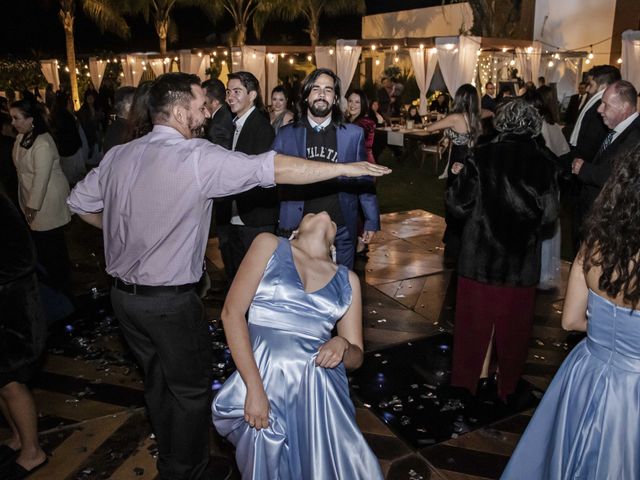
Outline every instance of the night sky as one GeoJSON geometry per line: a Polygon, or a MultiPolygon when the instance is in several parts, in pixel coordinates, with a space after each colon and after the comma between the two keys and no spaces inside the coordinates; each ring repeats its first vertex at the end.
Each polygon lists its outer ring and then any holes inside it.
{"type": "MultiPolygon", "coordinates": [[[[0,57],[43,58],[65,55],[64,33],[57,14],[59,6],[57,0],[19,0],[2,2],[0,37],[0,57]]],[[[78,8],[75,25],[75,43],[77,55],[158,50],[157,37],[152,26],[144,23],[141,16],[129,20],[133,35],[128,42],[108,33],[100,34],[96,26],[83,15],[78,8]]],[[[168,46],[169,49],[194,48],[225,44],[225,34],[233,27],[231,19],[226,17],[214,26],[200,10],[193,8],[175,9],[174,19],[177,25],[179,38],[177,42],[168,46]]],[[[309,37],[303,30],[307,26],[302,22],[289,23],[271,22],[266,27],[260,40],[256,40],[250,28],[248,35],[248,44],[282,44],[309,45],[309,37]]],[[[361,38],[361,17],[350,15],[337,18],[331,18],[321,23],[321,42],[339,38],[361,38]]],[[[442,4],[441,0],[366,0],[367,15],[442,4]]]]}

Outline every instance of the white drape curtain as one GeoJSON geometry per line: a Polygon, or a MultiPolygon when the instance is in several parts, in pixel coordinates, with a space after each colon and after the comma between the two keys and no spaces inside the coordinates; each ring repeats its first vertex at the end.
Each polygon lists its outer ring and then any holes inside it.
{"type": "Polygon", "coordinates": [[[473,81],[473,74],[477,59],[477,54],[480,49],[480,37],[460,36],[458,37],[440,37],[436,38],[437,59],[445,83],[451,95],[454,95],[457,89],[462,85],[473,81]]]}
{"type": "Polygon", "coordinates": [[[640,30],[635,31],[631,30],[627,30],[622,33],[622,59],[621,72],[622,78],[633,84],[637,90],[640,90],[640,30]]]}
{"type": "Polygon", "coordinates": [[[41,70],[47,82],[53,85],[54,92],[60,89],[60,84],[58,70],[58,65],[57,60],[53,59],[49,59],[47,60],[41,60],[40,63],[41,70]]]}
{"type": "Polygon", "coordinates": [[[426,69],[426,77],[425,82],[428,90],[431,84],[434,74],[436,66],[438,62],[437,52],[437,48],[434,47],[425,51],[426,69]]]}
{"type": "Polygon", "coordinates": [[[263,99],[266,99],[266,79],[265,68],[266,46],[242,46],[242,69],[253,74],[259,82],[263,99]]]}
{"type": "Polygon", "coordinates": [[[273,89],[277,86],[279,82],[278,75],[278,55],[273,53],[266,54],[267,85],[265,103],[270,105],[271,101],[270,95],[273,89]]]}
{"type": "Polygon", "coordinates": [[[411,60],[417,85],[419,89],[419,115],[427,115],[427,94],[428,86],[426,83],[425,48],[410,48],[409,53],[411,60]]]}
{"type": "Polygon", "coordinates": [[[341,97],[341,106],[343,110],[346,109],[347,102],[346,101],[345,95],[352,81],[360,56],[362,49],[363,48],[357,45],[357,40],[338,40],[336,47],[336,73],[340,80],[342,86],[341,97]]]}
{"type": "Polygon", "coordinates": [[[130,86],[137,87],[143,74],[143,68],[142,61],[146,61],[146,55],[127,55],[125,61],[121,63],[122,68],[124,75],[124,79],[123,86],[130,86]]]}
{"type": "Polygon", "coordinates": [[[95,57],[89,57],[89,67],[90,77],[94,87],[97,90],[99,90],[103,77],[106,66],[106,62],[102,60],[99,60],[95,57]]]}
{"type": "Polygon", "coordinates": [[[336,60],[335,47],[321,46],[317,46],[315,49],[315,62],[317,68],[327,68],[335,72],[337,68],[336,64],[336,60]]]}
{"type": "Polygon", "coordinates": [[[191,50],[179,50],[180,71],[184,73],[199,75],[201,70],[201,66],[203,62],[204,56],[199,56],[196,54],[191,53],[191,50]]]}
{"type": "Polygon", "coordinates": [[[210,55],[206,54],[208,55],[203,55],[202,58],[197,74],[201,80],[201,81],[205,81],[210,78],[207,74],[206,71],[211,66],[210,55]]]}
{"type": "Polygon", "coordinates": [[[242,49],[239,47],[232,47],[231,52],[231,65],[229,65],[229,72],[236,72],[244,70],[243,66],[243,62],[242,49]]]}
{"type": "Polygon", "coordinates": [[[155,59],[150,61],[149,60],[148,64],[151,68],[156,78],[164,73],[164,66],[163,59],[155,59]]]}
{"type": "Polygon", "coordinates": [[[519,47],[515,48],[517,60],[520,66],[520,77],[525,81],[529,81],[536,82],[540,69],[542,47],[540,42],[533,42],[531,46],[523,48],[519,47]]]}

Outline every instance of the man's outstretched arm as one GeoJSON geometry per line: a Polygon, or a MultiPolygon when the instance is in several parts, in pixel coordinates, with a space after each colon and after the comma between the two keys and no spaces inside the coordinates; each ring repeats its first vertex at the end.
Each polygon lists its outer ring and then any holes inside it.
{"type": "Polygon", "coordinates": [[[351,177],[356,177],[367,175],[378,177],[391,173],[391,169],[382,165],[374,164],[365,161],[361,162],[347,163],[330,163],[306,160],[296,157],[280,154],[276,154],[274,161],[275,179],[276,184],[296,184],[298,185],[318,182],[342,176],[351,177]]]}

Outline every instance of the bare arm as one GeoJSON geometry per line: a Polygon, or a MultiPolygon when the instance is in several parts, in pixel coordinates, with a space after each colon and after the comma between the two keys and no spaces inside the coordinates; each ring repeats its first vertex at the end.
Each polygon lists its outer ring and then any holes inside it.
{"type": "Polygon", "coordinates": [[[586,331],[587,327],[587,320],[586,315],[588,296],[588,289],[583,269],[583,263],[582,252],[579,252],[575,259],[571,268],[567,289],[564,302],[562,321],[562,326],[565,330],[586,331]]]}
{"type": "Polygon", "coordinates": [[[442,130],[446,128],[451,128],[456,131],[460,133],[466,132],[466,125],[462,114],[455,113],[448,115],[439,121],[432,123],[428,124],[426,128],[426,132],[433,132],[442,130]]]}
{"type": "Polygon", "coordinates": [[[280,154],[276,154],[274,161],[275,178],[276,184],[305,184],[318,182],[342,176],[352,177],[356,177],[368,175],[377,177],[391,173],[390,169],[384,166],[370,163],[365,161],[361,162],[347,163],[330,163],[305,160],[301,158],[280,154]]]}
{"type": "Polygon", "coordinates": [[[338,336],[334,337],[320,347],[316,361],[316,365],[327,368],[335,368],[340,362],[344,362],[345,369],[356,369],[362,364],[363,358],[362,306],[360,283],[357,275],[353,272],[349,272],[349,279],[352,290],[352,299],[350,307],[341,320],[337,323],[338,336]]]}
{"type": "Polygon", "coordinates": [[[88,213],[78,214],[81,219],[87,223],[99,229],[102,229],[102,212],[98,213],[88,213]]]}
{"type": "Polygon", "coordinates": [[[240,266],[226,298],[221,315],[227,341],[234,361],[247,389],[247,395],[245,401],[245,421],[258,429],[268,427],[268,420],[269,404],[252,350],[247,323],[245,315],[257,290],[258,286],[270,257],[277,246],[278,238],[270,234],[261,234],[255,239],[240,266]]]}

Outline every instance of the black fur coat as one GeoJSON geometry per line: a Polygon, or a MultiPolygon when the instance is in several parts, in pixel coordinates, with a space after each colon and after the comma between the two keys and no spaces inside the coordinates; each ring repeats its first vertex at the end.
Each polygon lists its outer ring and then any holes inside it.
{"type": "Polygon", "coordinates": [[[35,252],[27,226],[21,214],[5,194],[0,193],[0,362],[0,372],[11,372],[38,359],[44,348],[46,337],[46,321],[40,303],[37,280],[35,273],[35,252]]]}
{"type": "Polygon", "coordinates": [[[457,266],[459,275],[488,284],[507,286],[532,286],[538,284],[540,272],[540,248],[542,231],[556,220],[558,213],[558,190],[555,159],[550,151],[529,137],[503,133],[491,142],[476,148],[474,158],[468,159],[466,165],[447,192],[447,207],[453,215],[466,219],[462,237],[462,244],[457,266]]]}

